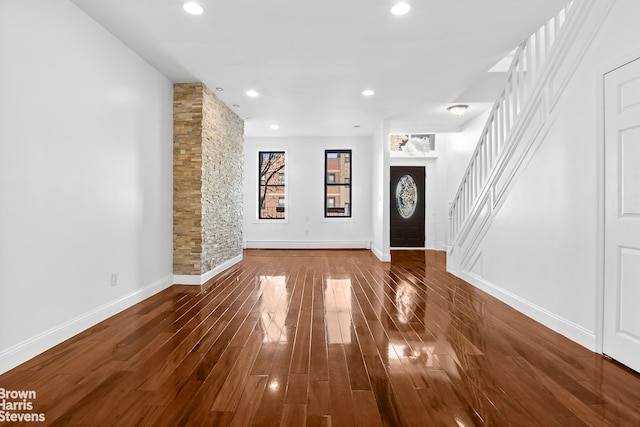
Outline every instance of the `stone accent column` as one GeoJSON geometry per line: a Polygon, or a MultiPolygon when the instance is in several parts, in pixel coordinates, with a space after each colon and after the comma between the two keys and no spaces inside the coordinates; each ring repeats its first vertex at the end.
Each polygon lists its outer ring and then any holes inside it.
{"type": "Polygon", "coordinates": [[[173,169],[174,185],[174,275],[202,275],[242,254],[243,146],[243,121],[221,101],[203,83],[174,83],[174,164],[173,169]]]}

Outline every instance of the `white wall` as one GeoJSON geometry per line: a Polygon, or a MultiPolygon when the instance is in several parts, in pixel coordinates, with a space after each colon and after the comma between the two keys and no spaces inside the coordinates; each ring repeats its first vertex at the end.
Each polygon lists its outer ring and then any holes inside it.
{"type": "Polygon", "coordinates": [[[248,248],[338,248],[369,247],[372,239],[372,200],[373,188],[371,180],[372,174],[372,142],[370,137],[290,138],[246,138],[244,148],[244,239],[248,248]],[[258,176],[258,151],[286,151],[286,220],[258,220],[257,207],[258,176]],[[352,218],[324,218],[324,149],[352,149],[352,218]]]}
{"type": "Polygon", "coordinates": [[[465,173],[472,155],[479,140],[481,132],[484,128],[490,113],[490,108],[486,111],[470,119],[464,126],[462,131],[451,134],[451,138],[443,148],[446,161],[446,198],[447,202],[453,200],[459,186],[464,173],[465,173]]]}
{"type": "Polygon", "coordinates": [[[601,84],[604,73],[632,58],[640,56],[640,26],[636,23],[640,12],[640,3],[635,0],[614,1],[613,8],[580,64],[553,108],[534,155],[517,178],[478,249],[478,259],[474,272],[488,288],[523,311],[561,333],[591,349],[598,349],[598,334],[602,302],[600,298],[602,264],[599,230],[602,220],[599,200],[601,184],[602,117],[601,84]]]}
{"type": "Polygon", "coordinates": [[[372,191],[372,242],[371,249],[378,258],[382,261],[390,261],[389,242],[389,227],[388,210],[389,196],[385,183],[389,182],[388,160],[389,156],[385,143],[387,137],[386,122],[381,122],[373,135],[372,146],[372,170],[371,181],[373,186],[372,191]]]}
{"type": "Polygon", "coordinates": [[[172,274],[172,84],[67,0],[0,1],[0,373],[89,326],[171,284],[172,274]],[[118,273],[118,286],[111,287],[111,273],[118,273]]]}

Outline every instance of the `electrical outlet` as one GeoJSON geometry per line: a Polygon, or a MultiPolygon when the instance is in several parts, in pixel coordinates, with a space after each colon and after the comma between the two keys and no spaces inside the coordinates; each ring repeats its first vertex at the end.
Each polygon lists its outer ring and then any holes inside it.
{"type": "Polygon", "coordinates": [[[111,286],[113,287],[118,285],[118,274],[116,273],[112,273],[111,278],[111,286]]]}

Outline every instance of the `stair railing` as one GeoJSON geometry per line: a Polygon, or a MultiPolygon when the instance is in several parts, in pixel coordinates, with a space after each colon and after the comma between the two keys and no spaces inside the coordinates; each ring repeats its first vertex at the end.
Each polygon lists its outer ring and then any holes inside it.
{"type": "Polygon", "coordinates": [[[462,230],[468,227],[467,223],[477,203],[484,194],[494,167],[509,145],[513,127],[530,97],[549,56],[565,25],[571,17],[575,1],[571,2],[517,48],[511,65],[507,74],[507,80],[503,90],[494,104],[475,150],[449,209],[451,247],[454,247],[460,236],[462,230]]]}

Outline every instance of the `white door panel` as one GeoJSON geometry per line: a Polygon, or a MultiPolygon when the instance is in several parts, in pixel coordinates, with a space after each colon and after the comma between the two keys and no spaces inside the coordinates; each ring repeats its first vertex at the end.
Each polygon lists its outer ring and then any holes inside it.
{"type": "Polygon", "coordinates": [[[604,333],[603,345],[604,353],[640,372],[640,58],[605,75],[605,263],[604,333]]]}
{"type": "Polygon", "coordinates": [[[620,132],[620,167],[619,176],[621,191],[621,214],[624,216],[640,216],[640,126],[630,128],[620,132]]]}

